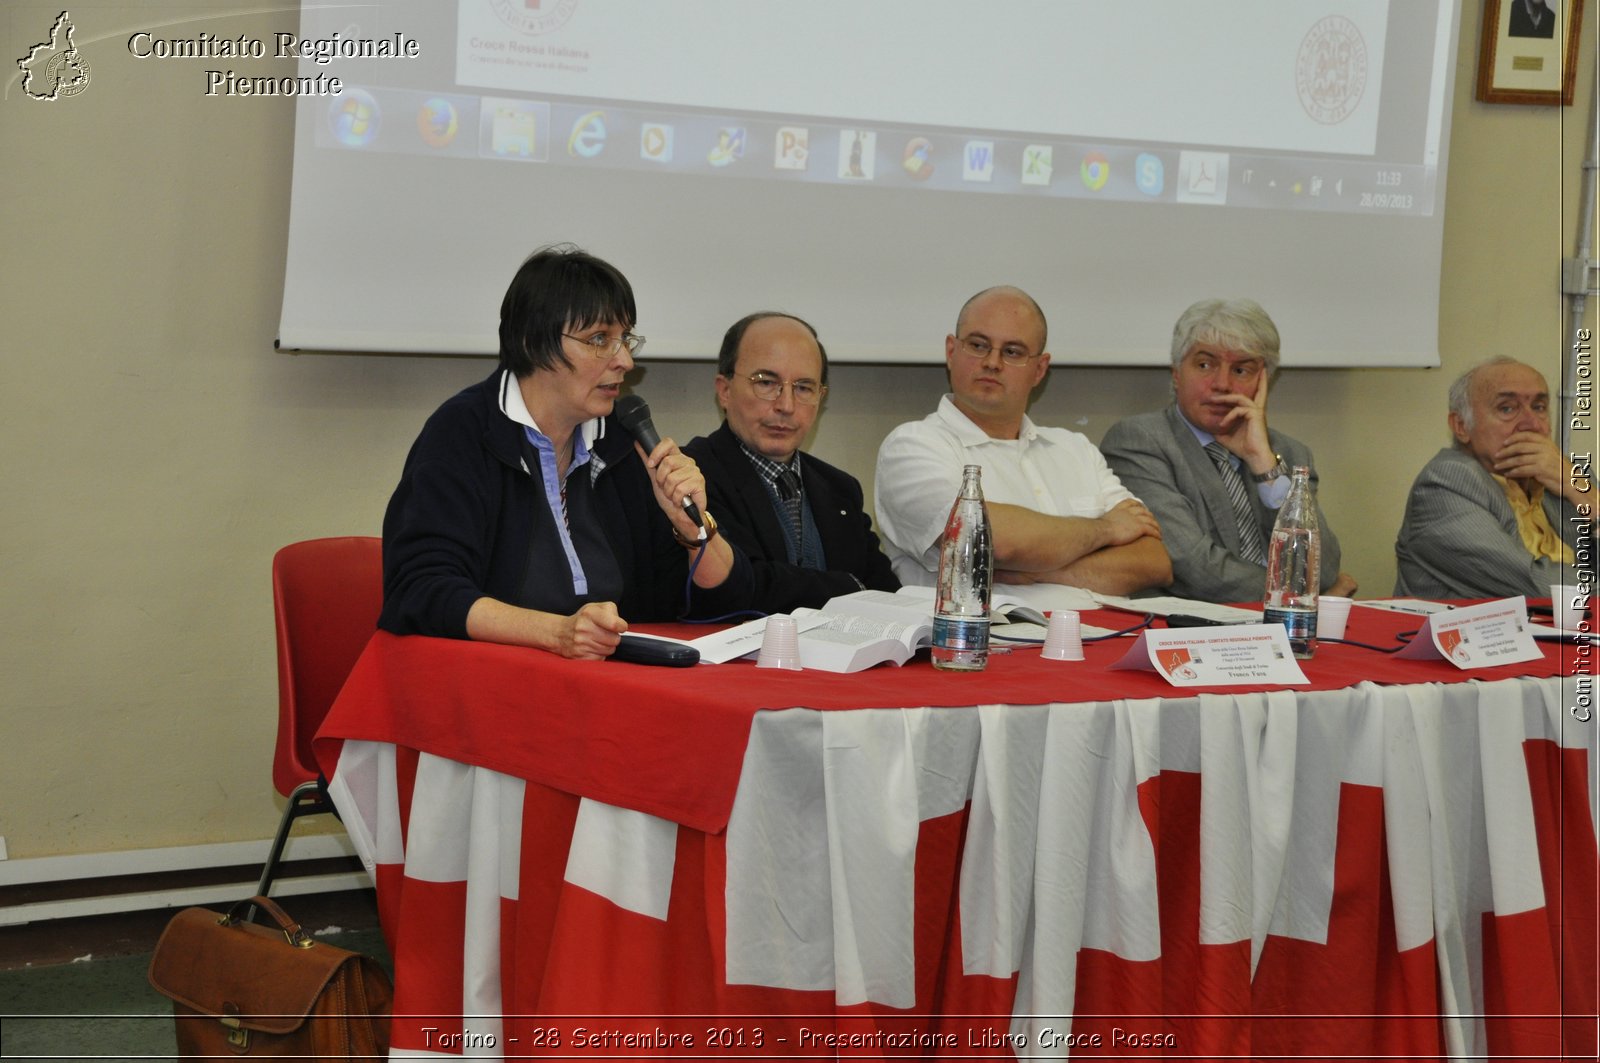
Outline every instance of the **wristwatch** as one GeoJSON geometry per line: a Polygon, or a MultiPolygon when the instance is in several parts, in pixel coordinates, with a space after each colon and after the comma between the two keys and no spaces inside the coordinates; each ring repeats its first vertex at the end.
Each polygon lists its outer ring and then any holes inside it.
{"type": "Polygon", "coordinates": [[[718,525],[713,515],[709,511],[701,513],[706,534],[704,540],[687,538],[678,530],[676,526],[672,526],[672,531],[678,543],[686,549],[698,549],[714,540],[719,533],[718,525]]]}
{"type": "Polygon", "coordinates": [[[1276,464],[1266,472],[1258,474],[1250,473],[1251,478],[1256,484],[1266,483],[1288,474],[1289,471],[1285,461],[1281,455],[1275,454],[1276,464]]]}

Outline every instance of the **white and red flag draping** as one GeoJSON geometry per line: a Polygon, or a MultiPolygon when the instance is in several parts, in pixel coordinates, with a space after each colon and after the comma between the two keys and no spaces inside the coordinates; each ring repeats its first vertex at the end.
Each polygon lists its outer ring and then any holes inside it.
{"type": "Polygon", "coordinates": [[[1154,698],[1026,699],[1031,668],[968,687],[966,707],[900,707],[926,689],[910,670],[879,670],[850,690],[817,676],[794,690],[816,706],[717,717],[706,705],[771,703],[772,678],[743,667],[695,670],[689,692],[663,696],[660,671],[543,661],[537,691],[494,672],[512,661],[473,646],[471,668],[445,667],[464,645],[378,636],[320,743],[345,823],[374,876],[397,973],[394,1057],[579,1056],[1309,1057],[1595,1056],[1597,897],[1595,731],[1569,714],[1560,678],[1154,698]],[[548,718],[599,715],[590,728],[548,718]]]}

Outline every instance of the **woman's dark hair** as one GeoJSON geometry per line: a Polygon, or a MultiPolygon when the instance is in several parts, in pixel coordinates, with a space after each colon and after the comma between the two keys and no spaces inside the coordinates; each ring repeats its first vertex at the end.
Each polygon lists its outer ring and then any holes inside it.
{"type": "Polygon", "coordinates": [[[577,333],[591,326],[617,324],[627,330],[633,327],[638,312],[630,283],[614,266],[572,244],[566,243],[540,248],[525,261],[514,276],[502,301],[499,331],[499,363],[520,379],[535,371],[570,364],[562,350],[562,334],[577,333]]]}
{"type": "Polygon", "coordinates": [[[718,375],[729,378],[733,375],[737,361],[738,352],[744,336],[749,327],[758,321],[771,318],[785,318],[796,321],[807,329],[816,342],[821,359],[821,384],[826,385],[828,374],[828,358],[824,347],[814,327],[808,322],[792,314],[774,311],[765,311],[750,314],[736,322],[725,333],[719,352],[717,366],[718,375]]]}

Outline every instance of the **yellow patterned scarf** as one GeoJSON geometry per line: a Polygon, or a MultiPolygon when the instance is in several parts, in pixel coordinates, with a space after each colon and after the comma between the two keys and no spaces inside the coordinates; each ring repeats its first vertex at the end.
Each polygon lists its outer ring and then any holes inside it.
{"type": "Polygon", "coordinates": [[[1545,490],[1543,485],[1535,484],[1532,492],[1525,492],[1519,484],[1499,475],[1491,474],[1500,485],[1514,512],[1521,541],[1530,554],[1537,558],[1547,558],[1569,565],[1575,564],[1575,556],[1571,548],[1564,543],[1556,529],[1551,526],[1542,506],[1545,490]]]}

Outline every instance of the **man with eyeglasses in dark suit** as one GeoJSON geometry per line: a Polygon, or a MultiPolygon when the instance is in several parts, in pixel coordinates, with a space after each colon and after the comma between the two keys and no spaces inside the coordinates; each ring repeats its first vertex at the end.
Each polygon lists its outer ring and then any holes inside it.
{"type": "Polygon", "coordinates": [[[1026,413],[1032,391],[1043,381],[1050,359],[1045,318],[1037,303],[1020,289],[997,286],[971,297],[959,313],[955,332],[945,338],[945,357],[951,390],[929,417],[894,428],[880,448],[876,476],[876,513],[897,574],[904,582],[931,586],[937,577],[939,540],[967,464],[983,466],[983,488],[993,534],[995,581],[1003,584],[1056,583],[1120,596],[1169,583],[1172,571],[1156,519],[1119,481],[1091,442],[1077,432],[1034,424],[1026,413]]]}
{"type": "Polygon", "coordinates": [[[862,486],[852,475],[800,450],[812,428],[827,390],[827,355],[812,325],[784,312],[761,312],[746,316],[727,330],[719,353],[715,392],[726,421],[711,436],[697,437],[682,449],[699,463],[708,481],[708,506],[717,513],[720,531],[747,553],[755,573],[754,606],[771,614],[824,605],[829,598],[863,589],[894,591],[900,586],[865,513],[862,486]]]}

